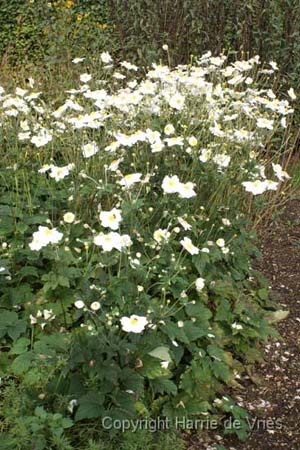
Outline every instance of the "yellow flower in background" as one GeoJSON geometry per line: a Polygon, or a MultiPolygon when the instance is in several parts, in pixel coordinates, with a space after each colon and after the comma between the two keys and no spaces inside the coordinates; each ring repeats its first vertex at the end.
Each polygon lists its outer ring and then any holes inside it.
{"type": "Polygon", "coordinates": [[[72,8],[74,5],[74,1],[72,0],[66,0],[63,5],[64,7],[68,8],[72,8]]]}
{"type": "Polygon", "coordinates": [[[97,28],[104,30],[108,28],[108,24],[103,23],[105,24],[98,23],[97,26],[97,28]]]}

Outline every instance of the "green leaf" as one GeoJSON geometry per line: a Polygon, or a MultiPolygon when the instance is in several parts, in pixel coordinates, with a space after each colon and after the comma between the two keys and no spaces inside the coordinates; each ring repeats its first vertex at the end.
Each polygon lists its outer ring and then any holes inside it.
{"type": "Polygon", "coordinates": [[[185,320],[183,329],[190,342],[194,341],[202,337],[207,335],[207,329],[200,326],[196,324],[191,321],[186,321],[185,320]]]}
{"type": "Polygon", "coordinates": [[[92,391],[87,394],[83,396],[79,399],[79,406],[76,412],[75,417],[75,422],[85,419],[90,419],[99,417],[103,414],[104,410],[103,404],[104,402],[104,395],[98,392],[92,392],[92,391]]]}
{"type": "Polygon", "coordinates": [[[162,347],[158,347],[150,352],[148,354],[155,358],[157,358],[163,361],[166,361],[171,362],[171,357],[169,353],[169,349],[170,348],[161,346],[162,347]]]}
{"type": "Polygon", "coordinates": [[[18,355],[22,354],[26,352],[29,345],[30,345],[30,341],[28,338],[22,337],[15,342],[10,352],[11,355],[18,355]]]}
{"type": "Polygon", "coordinates": [[[120,372],[120,381],[124,390],[131,390],[135,392],[136,393],[140,393],[143,391],[144,387],[144,378],[138,374],[132,369],[128,368],[123,368],[120,372]]]}
{"type": "Polygon", "coordinates": [[[18,317],[17,313],[13,311],[3,310],[0,313],[0,337],[4,336],[9,328],[9,327],[13,326],[17,323],[18,319],[18,317]]]}
{"type": "Polygon", "coordinates": [[[12,304],[15,306],[24,304],[30,302],[34,299],[34,294],[33,294],[31,286],[27,283],[22,283],[21,285],[15,288],[11,288],[9,292],[12,304]]]}
{"type": "Polygon", "coordinates": [[[39,276],[38,270],[35,267],[31,266],[23,266],[18,272],[18,276],[22,279],[26,277],[31,276],[38,278],[39,276]]]}
{"type": "Polygon", "coordinates": [[[25,332],[27,328],[27,324],[25,320],[18,320],[16,324],[15,325],[8,328],[7,333],[13,340],[16,340],[21,334],[25,332]]]}
{"type": "Polygon", "coordinates": [[[258,290],[258,295],[261,300],[267,300],[269,296],[269,289],[265,288],[262,288],[258,290]]]}
{"type": "Polygon", "coordinates": [[[64,417],[63,419],[62,417],[61,423],[60,421],[62,427],[65,429],[69,428],[73,426],[73,421],[69,418],[64,417]]]}
{"type": "Polygon", "coordinates": [[[44,354],[48,354],[50,350],[55,351],[61,353],[65,353],[68,349],[70,341],[67,335],[65,333],[65,335],[61,333],[54,333],[50,335],[41,335],[41,336],[40,340],[36,341],[34,345],[34,351],[38,353],[44,354]]]}
{"type": "Polygon", "coordinates": [[[177,394],[177,388],[174,382],[166,378],[156,378],[156,379],[150,381],[151,386],[153,389],[154,393],[158,393],[165,394],[163,393],[175,395],[177,394]]]}
{"type": "Polygon", "coordinates": [[[192,303],[187,304],[185,308],[187,313],[190,317],[195,317],[199,318],[203,321],[206,321],[212,317],[212,312],[198,300],[199,301],[196,300],[192,303]]]}
{"type": "Polygon", "coordinates": [[[232,323],[233,319],[233,315],[231,311],[231,307],[229,301],[225,299],[220,299],[219,302],[219,306],[218,304],[216,313],[215,317],[215,320],[220,321],[225,321],[229,323],[232,323]]]}
{"type": "Polygon", "coordinates": [[[6,334],[9,336],[14,340],[15,340],[19,337],[21,333],[25,332],[27,325],[25,321],[26,320],[20,320],[18,319],[18,315],[16,312],[12,311],[3,310],[0,314],[0,338],[4,336],[6,334]]]}
{"type": "Polygon", "coordinates": [[[194,415],[198,414],[205,413],[211,409],[210,405],[208,401],[200,401],[196,398],[192,398],[194,399],[190,399],[187,406],[188,413],[192,415],[194,414],[194,415]]]}
{"type": "Polygon", "coordinates": [[[202,253],[198,255],[193,257],[193,262],[196,268],[200,275],[202,275],[204,270],[206,266],[210,261],[210,259],[208,255],[204,253],[202,253]]]}
{"type": "Polygon", "coordinates": [[[209,355],[217,360],[220,360],[224,362],[228,365],[231,366],[233,363],[232,353],[224,351],[223,349],[217,346],[213,345],[209,345],[207,348],[209,355]]]}
{"type": "Polygon", "coordinates": [[[190,341],[183,330],[183,328],[179,328],[178,325],[172,322],[168,322],[166,325],[162,326],[162,329],[167,336],[172,340],[177,339],[182,342],[188,345],[190,341]]]}
{"type": "Polygon", "coordinates": [[[57,281],[58,285],[62,286],[63,287],[70,287],[69,279],[67,277],[60,275],[57,277],[57,281]]]}
{"type": "Polygon", "coordinates": [[[12,371],[15,375],[19,375],[23,374],[28,371],[31,367],[34,356],[32,352],[30,351],[29,351],[18,356],[13,362],[11,366],[12,371]]]}
{"type": "Polygon", "coordinates": [[[231,283],[227,281],[216,281],[215,285],[212,288],[215,294],[221,297],[227,298],[229,299],[234,298],[238,298],[239,294],[237,290],[233,287],[231,283]]]}
{"type": "Polygon", "coordinates": [[[121,420],[123,419],[127,419],[131,416],[135,414],[135,398],[132,394],[121,391],[116,391],[114,390],[111,396],[111,398],[113,402],[116,406],[112,408],[109,412],[112,418],[113,417],[120,418],[121,420]]]}
{"type": "Polygon", "coordinates": [[[212,368],[214,375],[218,378],[219,378],[225,382],[227,382],[230,380],[231,376],[231,375],[230,371],[228,367],[225,363],[221,361],[216,360],[212,362],[212,368]]]}
{"type": "Polygon", "coordinates": [[[143,367],[142,365],[142,367],[138,369],[138,373],[144,377],[151,379],[157,378],[161,376],[166,375],[166,369],[162,369],[160,361],[156,358],[151,357],[153,356],[145,356],[142,360],[143,367]]]}

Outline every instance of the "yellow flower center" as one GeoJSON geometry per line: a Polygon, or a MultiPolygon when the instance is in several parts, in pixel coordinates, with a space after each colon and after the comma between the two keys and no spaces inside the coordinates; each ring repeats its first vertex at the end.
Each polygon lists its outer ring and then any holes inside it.
{"type": "Polygon", "coordinates": [[[136,325],[138,323],[138,319],[136,318],[131,318],[130,321],[131,326],[132,325],[136,325]]]}

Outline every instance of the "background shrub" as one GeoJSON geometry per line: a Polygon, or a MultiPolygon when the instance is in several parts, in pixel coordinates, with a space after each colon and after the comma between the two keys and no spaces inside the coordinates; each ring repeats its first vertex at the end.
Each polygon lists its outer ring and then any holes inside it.
{"type": "Polygon", "coordinates": [[[205,0],[72,0],[14,0],[8,1],[0,0],[1,41],[0,48],[1,56],[12,62],[18,60],[22,63],[27,59],[44,60],[54,46],[56,55],[62,52],[67,56],[79,52],[95,53],[108,44],[107,50],[116,51],[123,59],[130,58],[148,64],[158,59],[163,44],[169,44],[173,64],[186,62],[192,54],[199,54],[208,49],[217,54],[224,50],[236,53],[239,57],[243,55],[249,57],[259,54],[263,60],[273,59],[279,61],[283,72],[295,77],[300,64],[300,3],[296,0],[213,0],[209,2],[205,0]]]}

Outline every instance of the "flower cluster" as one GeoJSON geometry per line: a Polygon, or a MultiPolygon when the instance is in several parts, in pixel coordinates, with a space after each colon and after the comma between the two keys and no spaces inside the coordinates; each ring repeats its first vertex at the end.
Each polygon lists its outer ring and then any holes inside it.
{"type": "Polygon", "coordinates": [[[60,232],[55,228],[50,229],[50,228],[42,226],[39,226],[38,231],[33,233],[33,239],[29,246],[31,250],[37,251],[46,246],[49,244],[57,244],[61,241],[63,237],[63,233],[60,232]]]}
{"type": "MultiPolygon", "coordinates": [[[[251,259],[255,251],[247,215],[250,207],[262,209],[290,178],[276,151],[266,159],[265,143],[284,134],[296,95],[291,89],[282,100],[269,88],[268,77],[275,70],[273,61],[263,68],[258,57],[228,64],[225,54],[214,58],[209,52],[189,64],[175,68],[154,64],[143,77],[138,67],[126,61],[115,63],[108,51],[100,54],[101,74],[88,67],[82,70],[89,58],[72,59],[79,83],[60,93],[59,101],[51,102],[34,89],[34,81],[25,89],[18,88],[11,94],[0,88],[0,123],[13,145],[0,182],[13,200],[11,208],[0,204],[1,274],[4,298],[26,299],[19,311],[30,325],[53,323],[43,331],[45,335],[53,329],[66,337],[70,347],[67,351],[65,373],[69,373],[68,386],[75,386],[74,373],[82,390],[91,388],[99,394],[96,413],[112,409],[112,413],[143,407],[151,396],[157,407],[165,402],[167,414],[187,414],[200,411],[208,415],[212,408],[210,402],[222,382],[234,387],[236,376],[243,371],[242,359],[255,353],[258,341],[266,339],[270,330],[267,319],[270,306],[264,307],[268,291],[261,287],[251,267],[251,259]],[[32,304],[44,305],[32,316],[32,304]],[[260,85],[254,78],[258,72],[260,85]]],[[[81,390],[81,398],[71,400],[76,419],[84,418],[85,398],[81,390]]],[[[66,405],[71,398],[68,390],[66,405]]]]}

